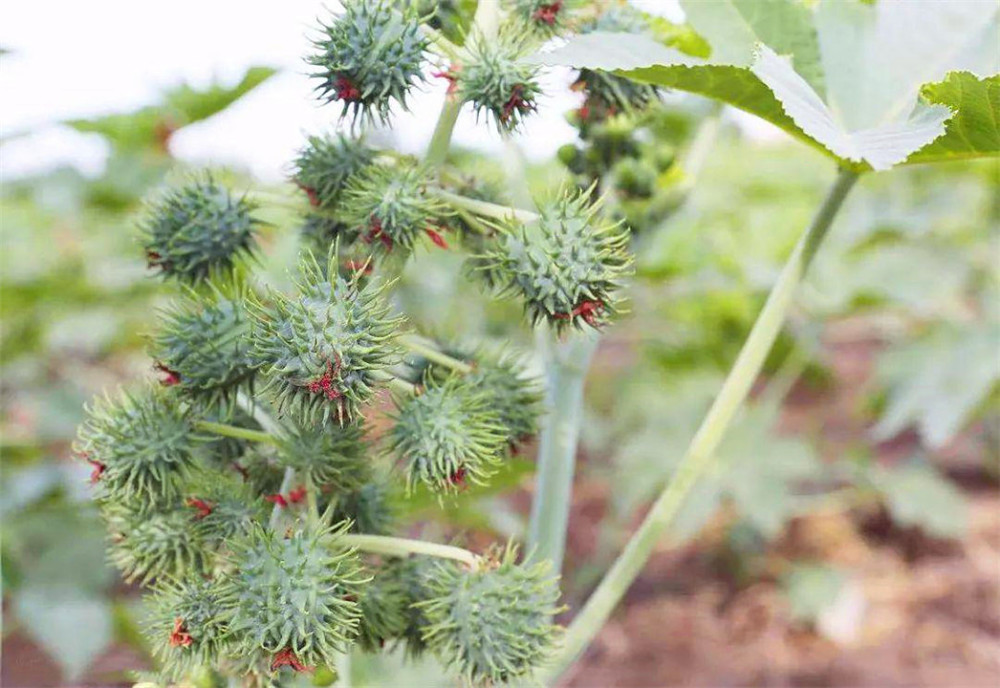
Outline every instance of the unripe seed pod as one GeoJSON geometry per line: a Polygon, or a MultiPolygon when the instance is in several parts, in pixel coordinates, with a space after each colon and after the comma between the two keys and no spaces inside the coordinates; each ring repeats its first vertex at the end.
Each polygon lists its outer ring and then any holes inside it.
{"type": "Polygon", "coordinates": [[[496,41],[476,40],[468,59],[454,75],[457,86],[457,96],[463,101],[468,101],[472,103],[477,116],[486,113],[493,119],[500,132],[511,132],[523,122],[525,117],[537,109],[537,98],[541,90],[537,82],[538,67],[520,61],[526,50],[521,40],[508,33],[501,35],[496,41]]]}
{"type": "Polygon", "coordinates": [[[171,683],[180,682],[202,667],[211,666],[219,662],[226,650],[228,629],[225,613],[233,601],[226,597],[218,582],[194,575],[176,579],[168,578],[161,581],[154,587],[150,596],[144,632],[151,645],[153,653],[161,665],[163,674],[171,683]]]}
{"type": "Polygon", "coordinates": [[[330,488],[336,493],[345,493],[360,489],[371,477],[371,464],[362,426],[356,422],[342,425],[324,426],[292,424],[286,425],[286,430],[278,440],[277,465],[294,469],[298,479],[306,481],[318,488],[330,488]]]}
{"type": "Polygon", "coordinates": [[[405,633],[409,619],[407,607],[410,602],[405,584],[391,568],[387,566],[374,571],[373,580],[365,585],[359,601],[361,616],[357,643],[365,652],[379,652],[386,642],[400,637],[405,633]]]}
{"type": "Polygon", "coordinates": [[[543,37],[550,37],[560,34],[568,28],[568,23],[572,5],[577,4],[572,0],[512,0],[511,5],[513,16],[530,29],[543,37]]]}
{"type": "Polygon", "coordinates": [[[245,198],[237,198],[210,176],[206,175],[195,179],[180,187],[169,189],[147,204],[146,214],[139,224],[141,238],[149,266],[159,268],[162,274],[192,284],[199,283],[213,275],[230,272],[239,258],[251,254],[255,246],[254,233],[261,223],[253,217],[252,213],[256,206],[245,198]]]}
{"type": "Polygon", "coordinates": [[[496,275],[502,276],[498,292],[520,297],[533,324],[544,320],[560,334],[571,327],[602,327],[618,312],[617,295],[631,267],[631,257],[627,249],[630,235],[621,223],[609,222],[599,216],[599,203],[590,204],[591,191],[567,193],[556,201],[539,207],[539,220],[531,225],[522,225],[510,220],[496,246],[483,256],[483,264],[496,275]]]}
{"type": "Polygon", "coordinates": [[[446,564],[438,567],[425,581],[431,598],[416,605],[426,614],[428,624],[423,631],[425,641],[441,662],[458,670],[471,683],[483,685],[502,684],[529,675],[549,656],[559,632],[549,619],[558,612],[559,588],[548,561],[525,566],[516,563],[516,549],[509,547],[498,558],[497,564],[472,571],[446,564]]]}
{"type": "Polygon", "coordinates": [[[323,136],[309,136],[306,146],[302,148],[294,162],[293,179],[308,195],[312,205],[322,209],[335,209],[343,191],[351,177],[367,167],[374,159],[376,151],[359,140],[339,134],[323,136]]]}
{"type": "Polygon", "coordinates": [[[265,663],[273,672],[288,667],[296,671],[307,671],[319,665],[334,666],[339,654],[343,653],[357,634],[360,612],[357,601],[367,580],[356,552],[337,543],[343,528],[304,525],[299,529],[282,535],[260,528],[233,543],[230,561],[234,572],[225,583],[224,592],[235,601],[228,619],[235,654],[250,662],[265,663]]]}
{"type": "Polygon", "coordinates": [[[374,279],[362,281],[360,272],[347,279],[338,274],[338,254],[335,248],[330,252],[325,268],[321,268],[310,252],[301,261],[296,295],[290,297],[276,292],[271,293],[272,303],[267,305],[251,300],[250,311],[255,323],[252,338],[255,359],[264,377],[263,391],[272,394],[280,412],[293,412],[301,423],[327,422],[330,418],[342,423],[358,417],[361,407],[371,401],[378,383],[377,376],[400,359],[395,338],[401,319],[391,315],[385,296],[385,285],[374,279]]]}
{"type": "Polygon", "coordinates": [[[233,538],[249,533],[255,524],[263,522],[267,515],[266,504],[235,470],[222,475],[216,470],[205,469],[193,475],[189,486],[185,491],[184,505],[188,508],[191,515],[193,533],[210,548],[218,550],[233,538]]]}
{"type": "Polygon", "coordinates": [[[136,394],[122,392],[116,400],[109,397],[98,398],[88,410],[88,417],[80,429],[75,452],[94,467],[91,480],[98,486],[100,498],[122,504],[137,511],[152,509],[177,497],[203,440],[195,433],[191,418],[168,390],[150,386],[136,394]]]}
{"type": "Polygon", "coordinates": [[[111,532],[110,558],[113,564],[118,567],[126,581],[143,584],[163,576],[175,577],[192,572],[202,572],[206,566],[206,551],[203,543],[193,529],[194,517],[191,510],[178,502],[159,511],[142,513],[126,509],[116,504],[110,505],[103,511],[111,532]]]}
{"type": "Polygon", "coordinates": [[[342,212],[344,222],[373,252],[384,254],[398,248],[405,252],[411,251],[419,239],[440,230],[439,222],[446,214],[446,205],[426,192],[428,171],[422,167],[405,162],[393,165],[371,165],[352,178],[344,194],[342,212]]]}
{"type": "Polygon", "coordinates": [[[423,79],[421,68],[427,43],[420,28],[420,19],[414,10],[399,9],[384,0],[345,0],[343,13],[327,25],[322,26],[323,37],[314,42],[317,53],[306,58],[308,63],[318,68],[312,75],[320,81],[316,89],[320,97],[328,102],[339,101],[343,103],[342,117],[349,112],[355,120],[360,114],[369,120],[387,121],[393,100],[405,108],[408,89],[423,79]]]}
{"type": "Polygon", "coordinates": [[[468,483],[483,484],[503,457],[506,447],[506,434],[489,396],[459,376],[452,376],[442,381],[430,379],[420,395],[396,399],[397,409],[393,417],[395,423],[388,435],[388,449],[405,465],[408,485],[411,489],[418,483],[423,483],[433,490],[441,492],[456,492],[468,483]]]}
{"type": "Polygon", "coordinates": [[[169,383],[179,391],[208,405],[231,403],[239,390],[249,386],[254,374],[248,346],[249,322],[243,306],[246,290],[238,286],[222,289],[212,284],[208,293],[202,294],[188,289],[179,300],[161,312],[161,325],[151,342],[151,353],[159,368],[167,374],[169,383]]]}

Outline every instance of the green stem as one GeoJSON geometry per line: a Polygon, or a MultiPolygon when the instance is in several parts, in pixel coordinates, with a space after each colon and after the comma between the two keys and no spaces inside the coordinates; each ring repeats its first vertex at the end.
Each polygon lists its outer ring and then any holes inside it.
{"type": "Polygon", "coordinates": [[[427,151],[425,157],[425,162],[428,166],[436,168],[444,164],[448,153],[452,136],[463,102],[457,97],[449,95],[444,102],[427,151]]]}
{"type": "Polygon", "coordinates": [[[336,664],[337,682],[337,688],[352,688],[351,673],[351,667],[352,665],[350,648],[347,648],[343,653],[339,654],[336,664]]]}
{"type": "Polygon", "coordinates": [[[545,682],[550,684],[572,665],[603,625],[618,602],[641,570],[659,540],[673,520],[689,492],[705,471],[726,430],[748,394],[781,328],[797,287],[849,191],[858,177],[856,173],[842,170],[808,229],[799,241],[779,277],[718,395],[669,483],[656,501],[638,529],[568,629],[559,655],[547,671],[545,682]]]}
{"type": "Polygon", "coordinates": [[[540,216],[534,212],[496,204],[462,196],[438,188],[429,188],[428,191],[456,208],[463,209],[482,216],[500,220],[513,218],[521,222],[528,223],[537,221],[540,216]]]}
{"type": "Polygon", "coordinates": [[[270,435],[274,437],[280,437],[283,433],[281,425],[276,421],[253,399],[249,397],[242,392],[237,393],[237,404],[247,413],[270,435]]]}
{"type": "Polygon", "coordinates": [[[251,429],[225,424],[199,420],[195,422],[195,426],[199,429],[204,430],[219,435],[233,438],[272,444],[276,443],[276,438],[268,433],[251,429]]]}
{"type": "Polygon", "coordinates": [[[565,342],[551,341],[549,352],[545,424],[540,437],[538,454],[536,483],[528,534],[528,552],[538,560],[551,560],[555,571],[561,570],[570,508],[576,453],[583,415],[583,394],[585,378],[600,337],[596,331],[577,335],[565,342]]]}
{"type": "Polygon", "coordinates": [[[392,390],[400,394],[416,396],[420,393],[420,388],[416,385],[386,372],[380,371],[376,371],[372,374],[374,378],[384,383],[392,390]]]}
{"type": "Polygon", "coordinates": [[[357,534],[348,533],[340,536],[340,541],[347,545],[368,553],[402,557],[412,554],[423,555],[453,560],[461,562],[472,568],[477,568],[480,562],[480,557],[470,551],[457,547],[416,540],[384,536],[357,534]]]}
{"type": "MultiPolygon", "coordinates": [[[[279,488],[279,494],[285,495],[290,491],[295,480],[295,470],[289,466],[285,470],[281,484],[279,488]]],[[[276,530],[280,522],[282,509],[281,504],[275,504],[273,508],[269,521],[269,526],[272,531],[276,530]]]]}
{"type": "Polygon", "coordinates": [[[464,375],[469,374],[474,370],[474,366],[450,356],[440,351],[431,343],[416,335],[405,335],[400,338],[401,344],[412,352],[421,356],[431,362],[437,364],[464,375]]]}

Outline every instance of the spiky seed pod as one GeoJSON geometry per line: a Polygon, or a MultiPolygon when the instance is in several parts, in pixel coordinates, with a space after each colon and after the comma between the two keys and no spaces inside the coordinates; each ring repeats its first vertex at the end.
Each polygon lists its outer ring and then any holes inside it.
{"type": "MultiPolygon", "coordinates": [[[[643,109],[658,98],[658,90],[653,86],[636,82],[604,71],[582,69],[573,87],[586,93],[586,100],[579,113],[582,124],[602,120],[617,113],[643,109]]],[[[628,5],[611,7],[594,20],[581,27],[581,34],[597,31],[640,34],[647,29],[647,24],[640,12],[628,5]]]]}
{"type": "Polygon", "coordinates": [[[392,102],[396,100],[405,110],[407,92],[418,82],[423,81],[421,69],[427,42],[420,28],[420,18],[414,10],[396,8],[384,0],[345,0],[343,13],[322,27],[323,36],[313,43],[318,51],[305,60],[318,69],[311,75],[320,81],[316,89],[320,98],[328,102],[341,101],[343,105],[342,116],[350,112],[355,120],[359,114],[370,120],[377,118],[383,122],[387,121],[392,102]]]}
{"type": "Polygon", "coordinates": [[[328,216],[311,213],[307,213],[300,228],[300,234],[304,248],[318,254],[323,255],[334,245],[348,246],[357,240],[360,235],[359,231],[343,222],[328,216]]]}
{"type": "Polygon", "coordinates": [[[341,425],[310,425],[290,424],[278,441],[277,464],[282,467],[295,469],[297,478],[310,483],[318,488],[326,488],[338,493],[345,493],[360,489],[371,477],[372,470],[367,444],[364,439],[364,429],[358,422],[341,425]]]}
{"type": "Polygon", "coordinates": [[[225,653],[228,629],[226,621],[226,612],[231,603],[217,582],[198,576],[187,576],[179,579],[165,578],[156,584],[148,598],[148,615],[143,629],[155,656],[161,665],[163,676],[173,683],[188,677],[199,668],[216,664],[225,653]]]}
{"type": "Polygon", "coordinates": [[[209,175],[202,175],[179,187],[170,188],[148,203],[145,215],[138,225],[149,266],[159,268],[162,274],[190,284],[199,283],[213,275],[231,271],[238,259],[251,254],[255,246],[255,231],[261,224],[252,214],[256,205],[244,198],[237,198],[209,175]]]}
{"type": "Polygon", "coordinates": [[[106,396],[98,399],[87,409],[88,417],[80,428],[75,452],[94,467],[91,480],[98,486],[100,498],[122,504],[138,511],[154,508],[178,496],[183,482],[195,460],[203,440],[195,433],[191,417],[169,390],[149,386],[137,393],[122,392],[116,400],[106,396]]]}
{"type": "Polygon", "coordinates": [[[513,16],[525,26],[542,37],[549,37],[557,35],[565,31],[569,24],[569,16],[572,10],[572,6],[576,4],[573,0],[512,0],[510,4],[513,16]]]}
{"type": "Polygon", "coordinates": [[[228,619],[235,653],[246,661],[266,663],[273,672],[287,666],[301,671],[319,665],[334,666],[338,656],[356,636],[361,613],[357,601],[367,580],[356,552],[338,544],[342,527],[332,529],[318,525],[304,525],[284,535],[260,528],[233,543],[230,561],[234,571],[223,590],[235,600],[228,619]]]}
{"type": "Polygon", "coordinates": [[[268,506],[235,470],[222,475],[214,470],[205,470],[194,474],[185,492],[184,505],[190,510],[193,531],[209,548],[216,549],[223,546],[233,538],[248,533],[256,523],[265,522],[268,506]]]}
{"type": "Polygon", "coordinates": [[[538,67],[520,61],[526,50],[522,40],[508,31],[495,41],[481,40],[475,41],[468,59],[454,75],[458,98],[472,103],[477,116],[486,113],[493,119],[499,131],[509,132],[517,128],[527,116],[537,110],[537,98],[541,91],[537,81],[538,67]]]}
{"type": "Polygon", "coordinates": [[[395,422],[387,437],[389,450],[405,465],[408,484],[411,489],[418,483],[424,483],[433,490],[441,492],[456,492],[468,483],[482,484],[491,476],[504,454],[506,447],[506,433],[488,395],[459,376],[452,376],[442,381],[430,378],[420,395],[396,399],[397,408],[392,417],[395,422]]]}
{"type": "MultiPolygon", "coordinates": [[[[400,637],[404,641],[407,656],[413,658],[421,656],[427,647],[424,637],[424,630],[429,623],[424,611],[419,603],[425,602],[431,598],[430,577],[436,575],[439,567],[450,567],[457,570],[458,566],[456,562],[435,559],[423,556],[412,556],[404,559],[394,559],[384,564],[380,572],[383,577],[391,577],[399,582],[406,595],[406,602],[404,607],[407,623],[400,637]]],[[[456,575],[452,572],[448,575],[456,575]]]]}
{"type": "Polygon", "coordinates": [[[249,386],[254,374],[249,354],[249,322],[243,306],[246,290],[240,286],[221,288],[213,284],[207,293],[199,293],[187,288],[182,297],[161,312],[161,326],[151,341],[151,353],[159,368],[165,372],[170,385],[189,396],[210,405],[220,404],[229,405],[238,390],[249,386]]]}
{"type": "Polygon", "coordinates": [[[349,179],[370,164],[374,158],[376,151],[364,144],[361,140],[339,134],[335,135],[310,136],[307,141],[307,145],[301,149],[294,163],[293,179],[309,196],[311,204],[322,209],[331,209],[335,208],[349,179]]]}
{"type": "Polygon", "coordinates": [[[516,550],[509,546],[499,557],[495,568],[487,567],[473,571],[448,565],[441,566],[425,580],[431,598],[417,604],[426,616],[428,624],[424,629],[424,638],[435,655],[447,666],[456,668],[469,682],[480,684],[499,684],[530,675],[548,656],[560,630],[549,621],[558,610],[559,588],[548,561],[526,566],[516,564],[516,550]]]}
{"type": "Polygon", "coordinates": [[[401,163],[394,165],[371,165],[351,179],[344,194],[342,212],[344,222],[376,253],[387,253],[398,247],[405,252],[411,251],[421,237],[428,236],[437,243],[439,238],[439,223],[447,213],[445,204],[427,192],[426,187],[429,176],[427,170],[420,166],[407,163],[401,163]]]}
{"type": "Polygon", "coordinates": [[[114,504],[107,507],[103,512],[111,533],[110,560],[118,567],[126,581],[144,584],[151,580],[166,576],[175,577],[204,570],[206,563],[206,551],[204,545],[193,528],[194,518],[191,510],[178,502],[160,511],[143,513],[126,509],[114,504]]]}
{"type": "Polygon", "coordinates": [[[353,492],[333,496],[334,510],[330,521],[335,522],[350,521],[350,531],[363,534],[384,535],[390,533],[396,517],[391,501],[388,488],[382,480],[370,482],[353,492]]]}
{"type": "Polygon", "coordinates": [[[600,217],[600,203],[591,203],[591,191],[574,191],[539,207],[540,220],[532,225],[509,224],[503,233],[503,237],[483,258],[486,268],[502,276],[499,292],[520,297],[533,324],[546,320],[559,334],[572,327],[600,327],[609,322],[619,310],[616,293],[622,288],[624,279],[631,269],[632,258],[628,251],[629,233],[620,222],[610,222],[600,217]]]}
{"type": "Polygon", "coordinates": [[[363,280],[360,271],[347,278],[338,274],[338,252],[332,247],[324,270],[310,252],[300,261],[300,272],[293,297],[272,292],[270,306],[250,299],[250,311],[256,325],[251,336],[256,361],[264,376],[263,390],[274,397],[280,413],[293,412],[303,424],[334,419],[341,423],[357,418],[363,405],[372,400],[380,373],[400,359],[395,337],[402,319],[392,315],[385,296],[386,284],[374,279],[363,280]]]}
{"type": "Polygon", "coordinates": [[[273,453],[254,444],[243,456],[234,467],[235,471],[240,474],[241,478],[251,489],[256,495],[268,495],[278,493],[284,476],[284,469],[278,466],[273,459],[273,453]]]}
{"type": "Polygon", "coordinates": [[[365,585],[359,601],[361,615],[357,643],[365,652],[378,652],[386,642],[402,636],[405,632],[409,621],[408,606],[410,602],[405,584],[391,568],[384,567],[375,571],[371,582],[365,585]]]}

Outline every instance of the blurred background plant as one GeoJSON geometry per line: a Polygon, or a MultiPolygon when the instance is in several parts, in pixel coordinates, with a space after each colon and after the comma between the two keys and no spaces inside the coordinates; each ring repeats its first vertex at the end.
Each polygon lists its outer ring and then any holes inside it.
{"type": "MultiPolygon", "coordinates": [[[[668,552],[666,544],[568,683],[583,685],[725,682],[727,677],[821,676],[819,683],[877,683],[880,675],[907,682],[948,675],[952,684],[984,684],[998,669],[982,647],[1000,637],[995,580],[1000,514],[997,486],[1000,317],[996,266],[1000,192],[997,161],[910,168],[864,180],[814,267],[750,406],[719,452],[718,472],[688,501],[668,552]],[[643,656],[643,627],[656,628],[655,641],[675,623],[694,624],[705,647],[679,663],[680,641],[643,656]],[[908,635],[934,652],[890,669],[878,653],[855,647],[883,647],[908,635]],[[891,629],[872,628],[864,619],[893,605],[891,629]],[[846,673],[837,675],[830,648],[848,658],[846,673]],[[954,657],[961,656],[967,673],[944,674],[954,657]],[[773,652],[798,652],[772,668],[773,652]],[[720,652],[737,644],[759,657],[720,652]],[[719,628],[690,614],[721,619],[719,628]]],[[[156,291],[134,242],[131,218],[142,195],[183,164],[172,158],[168,144],[175,131],[220,112],[273,73],[256,66],[232,87],[172,89],[156,105],[68,125],[106,138],[111,150],[104,173],[90,178],[69,167],[4,181],[0,203],[3,222],[0,374],[5,685],[116,684],[149,661],[136,627],[136,597],[105,563],[105,536],[88,498],[87,471],[66,459],[85,401],[124,378],[156,374],[143,349],[156,291]]],[[[589,590],[668,477],[747,333],[783,260],[820,199],[830,173],[818,154],[788,142],[752,140],[726,116],[683,207],[672,193],[688,173],[673,162],[690,149],[708,108],[694,98],[673,97],[641,126],[637,146],[624,146],[613,126],[561,151],[561,163],[527,166],[525,192],[541,196],[569,178],[586,184],[586,157],[603,142],[638,152],[621,158],[606,190],[623,216],[643,226],[629,318],[605,335],[588,381],[588,405],[572,514],[564,589],[571,607],[589,590]],[[643,205],[641,199],[655,196],[664,206],[643,205]]],[[[460,288],[461,256],[435,250],[407,269],[397,297],[420,329],[447,334],[459,331],[532,343],[515,307],[460,288]]],[[[473,543],[524,533],[533,447],[486,488],[469,488],[442,512],[430,492],[407,501],[425,537],[462,535],[473,543]]],[[[295,218],[275,214],[264,260],[277,284],[296,247],[295,218]]],[[[401,681],[402,660],[375,664],[360,658],[353,666],[358,685],[392,685],[401,681]]],[[[442,679],[430,661],[405,669],[407,682],[437,686],[442,679]]],[[[469,150],[455,155],[482,175],[486,162],[469,150]]],[[[238,184],[252,182],[243,172],[225,172],[238,184]]]]}

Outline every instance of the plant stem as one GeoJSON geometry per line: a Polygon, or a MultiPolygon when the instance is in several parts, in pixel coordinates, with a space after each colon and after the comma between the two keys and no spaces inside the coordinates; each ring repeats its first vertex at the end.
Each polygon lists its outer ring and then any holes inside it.
{"type": "Polygon", "coordinates": [[[351,688],[352,684],[351,679],[351,657],[350,648],[348,648],[338,656],[336,664],[337,681],[336,686],[339,688],[351,688]]]}
{"type": "Polygon", "coordinates": [[[422,338],[414,335],[405,335],[400,338],[401,343],[413,353],[417,354],[431,362],[437,364],[464,375],[469,374],[474,370],[474,366],[450,356],[437,349],[433,344],[422,338]]]}
{"type": "Polygon", "coordinates": [[[545,425],[540,436],[535,494],[533,501],[527,542],[529,555],[539,560],[549,559],[557,572],[562,565],[570,506],[576,454],[583,413],[583,394],[585,378],[600,337],[596,331],[574,335],[568,342],[550,341],[549,352],[545,425]]]}
{"type": "Polygon", "coordinates": [[[384,383],[392,390],[400,394],[405,395],[417,396],[420,392],[420,388],[416,385],[386,372],[380,371],[376,371],[373,375],[374,378],[384,383]]]}
{"type": "Polygon", "coordinates": [[[463,209],[482,216],[500,220],[512,218],[525,223],[535,222],[539,219],[539,215],[531,211],[519,209],[461,196],[441,189],[429,188],[428,191],[456,208],[463,209]]]}
{"type": "Polygon", "coordinates": [[[425,162],[428,166],[436,168],[441,166],[445,162],[449,149],[451,139],[463,102],[456,97],[449,95],[444,102],[427,151],[425,157],[425,162]]]}
{"type": "MultiPolygon", "coordinates": [[[[295,478],[295,472],[293,468],[289,467],[285,469],[282,482],[279,488],[279,494],[283,495],[289,492],[292,488],[295,478]]],[[[280,521],[281,513],[282,508],[280,504],[275,504],[273,508],[269,521],[269,526],[272,531],[276,530],[280,521]]]]}
{"type": "Polygon", "coordinates": [[[854,172],[842,170],[808,229],[800,239],[771,292],[723,386],[667,486],[656,501],[638,529],[568,629],[560,652],[543,679],[549,684],[570,667],[597,633],[646,562],[656,544],[676,515],[688,493],[704,472],[735,414],[745,400],[781,328],[797,287],[857,176],[854,172]]]}
{"type": "Polygon", "coordinates": [[[273,444],[276,443],[276,438],[268,433],[251,429],[231,425],[200,420],[195,422],[195,426],[199,429],[223,436],[239,439],[273,444]]]}
{"type": "Polygon", "coordinates": [[[247,413],[269,434],[274,437],[280,437],[283,433],[281,425],[276,421],[253,399],[247,396],[242,392],[237,393],[237,405],[247,413]]]}
{"type": "Polygon", "coordinates": [[[340,540],[345,544],[356,548],[361,551],[369,553],[403,557],[412,554],[424,555],[453,560],[461,562],[472,568],[478,567],[481,558],[470,551],[457,547],[416,540],[384,536],[357,534],[348,533],[340,536],[340,540]]]}

